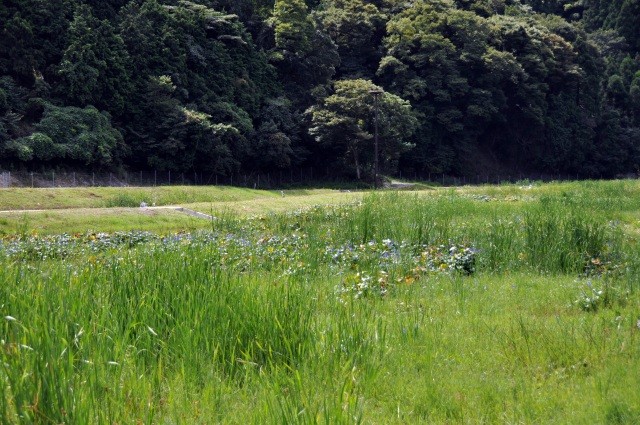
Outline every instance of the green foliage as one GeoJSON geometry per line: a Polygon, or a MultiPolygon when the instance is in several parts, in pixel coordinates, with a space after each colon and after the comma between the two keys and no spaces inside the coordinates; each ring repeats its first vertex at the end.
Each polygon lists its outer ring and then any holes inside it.
{"type": "Polygon", "coordinates": [[[360,0],[326,0],[316,14],[323,29],[337,46],[340,57],[339,75],[349,78],[370,78],[374,76],[380,58],[379,47],[384,30],[385,17],[374,4],[360,0]]]}
{"type": "Polygon", "coordinates": [[[640,36],[638,30],[640,27],[640,1],[636,0],[624,0],[621,6],[616,26],[621,35],[625,37],[627,41],[635,52],[640,51],[640,36]]]}
{"type": "Polygon", "coordinates": [[[258,146],[256,148],[256,163],[263,167],[276,168],[289,168],[294,162],[298,162],[306,154],[299,146],[300,137],[299,130],[301,126],[301,116],[293,111],[291,102],[284,98],[268,100],[260,115],[261,122],[257,129],[258,146]]]}
{"type": "Polygon", "coordinates": [[[640,122],[640,72],[637,73],[632,82],[629,93],[630,99],[636,119],[636,122],[640,122]]]}
{"type": "Polygon", "coordinates": [[[123,11],[124,19],[121,25],[125,42],[134,59],[136,69],[140,72],[135,79],[139,100],[128,119],[131,123],[130,137],[138,142],[133,149],[138,165],[185,171],[195,169],[225,174],[235,171],[248,154],[248,140],[254,131],[252,116],[257,114],[266,95],[277,91],[277,87],[270,86],[273,76],[264,54],[255,50],[250,38],[234,15],[227,15],[191,2],[181,2],[170,9],[150,0],[139,7],[130,4],[123,11]],[[162,68],[162,75],[153,74],[162,68]]]}
{"type": "Polygon", "coordinates": [[[312,48],[311,44],[314,30],[314,24],[309,15],[307,6],[303,0],[276,0],[274,5],[273,18],[276,48],[292,52],[302,56],[308,53],[312,48]]]}
{"type": "Polygon", "coordinates": [[[116,164],[119,158],[123,154],[122,137],[120,133],[111,126],[110,117],[91,106],[82,109],[74,107],[59,107],[47,104],[42,119],[36,126],[36,132],[28,136],[14,140],[8,149],[18,158],[23,161],[51,162],[56,161],[65,161],[85,166],[107,167],[116,164]]]}
{"type": "Polygon", "coordinates": [[[62,81],[58,88],[62,96],[66,98],[70,105],[83,106],[91,104],[103,109],[108,109],[116,115],[122,114],[124,107],[125,98],[129,95],[130,87],[130,71],[127,67],[129,58],[123,41],[109,21],[100,21],[94,17],[89,6],[81,5],[77,9],[69,29],[69,44],[63,56],[59,71],[62,81]]]}
{"type": "MultiPolygon", "coordinates": [[[[503,82],[494,80],[499,74],[506,75],[506,84],[515,86],[518,79],[518,66],[512,66],[510,57],[489,49],[490,28],[487,21],[483,20],[473,13],[454,9],[450,2],[417,2],[391,19],[388,24],[388,35],[385,41],[388,54],[381,62],[378,73],[387,85],[404,97],[410,99],[421,116],[421,126],[418,149],[425,147],[436,157],[444,157],[442,150],[452,149],[460,162],[468,154],[470,146],[490,123],[496,119],[504,106],[505,94],[499,89],[503,82]],[[489,66],[499,66],[496,74],[489,66]]],[[[450,168],[452,163],[430,164],[437,169],[450,168]]],[[[422,169],[427,164],[418,164],[422,169]]]]}
{"type": "Polygon", "coordinates": [[[372,163],[375,111],[377,105],[380,136],[380,155],[387,171],[393,172],[399,154],[411,147],[409,140],[417,125],[417,120],[413,114],[409,102],[389,93],[381,92],[376,101],[370,91],[381,91],[381,88],[366,80],[341,80],[334,83],[335,93],[323,99],[321,105],[312,108],[308,111],[312,120],[311,134],[321,143],[339,152],[347,163],[351,161],[359,180],[363,169],[367,169],[372,163]]]}
{"type": "Polygon", "coordinates": [[[40,73],[51,79],[55,76],[55,66],[59,63],[66,41],[66,34],[74,7],[78,2],[71,0],[36,1],[32,0],[13,0],[0,3],[0,22],[4,23],[0,29],[2,36],[0,36],[0,76],[8,75],[14,78],[21,84],[32,85],[40,73]]]}
{"type": "Polygon", "coordinates": [[[279,78],[283,83],[286,95],[292,100],[297,110],[302,111],[312,104],[313,100],[311,90],[317,86],[326,85],[334,74],[337,66],[340,62],[340,58],[337,48],[329,36],[317,28],[303,0],[283,0],[274,2],[273,17],[269,21],[274,29],[275,45],[270,54],[270,60],[278,70],[279,78]]]}
{"type": "MultiPolygon", "coordinates": [[[[462,5],[470,11],[457,10],[450,1],[416,2],[390,19],[385,44],[389,55],[380,62],[378,74],[390,88],[412,101],[422,116],[416,152],[423,152],[407,161],[414,167],[439,171],[453,168],[461,172],[473,170],[478,166],[466,159],[477,160],[488,147],[497,154],[501,163],[520,168],[534,167],[552,172],[591,172],[603,164],[592,164],[598,156],[594,142],[604,95],[600,90],[603,74],[603,65],[599,53],[580,30],[559,17],[549,16],[525,20],[514,9],[506,16],[495,13],[475,14],[470,4],[462,5]]],[[[612,76],[609,86],[609,96],[615,107],[627,108],[628,89],[612,76]]],[[[623,139],[619,137],[615,151],[623,152],[622,163],[632,159],[623,139]]],[[[627,60],[624,69],[634,69],[627,60]]]]}
{"type": "Polygon", "coordinates": [[[157,234],[140,231],[46,235],[30,235],[27,219],[22,233],[0,239],[0,338],[0,423],[51,421],[88,424],[149,422],[292,423],[448,423],[461,421],[498,423],[505,418],[522,423],[635,423],[640,416],[637,369],[640,362],[638,336],[639,266],[635,215],[619,226],[610,220],[625,213],[636,214],[640,201],[637,181],[466,188],[460,191],[443,190],[417,195],[397,193],[366,195],[359,204],[320,207],[246,219],[230,216],[215,222],[215,231],[157,234]]]}
{"type": "MultiPolygon", "coordinates": [[[[348,169],[343,140],[325,146],[313,142],[316,125],[303,114],[307,109],[321,110],[336,81],[365,79],[410,102],[418,120],[410,153],[402,143],[385,148],[385,166],[388,171],[464,174],[568,173],[594,177],[638,170],[640,151],[636,136],[640,131],[640,38],[638,34],[640,0],[353,0],[7,0],[0,3],[0,166],[12,168],[30,167],[38,163],[49,166],[78,167],[98,163],[112,167],[232,174],[237,172],[276,171],[300,166],[339,171],[348,169]],[[111,116],[111,125],[122,137],[116,156],[61,152],[57,146],[65,144],[37,128],[45,113],[44,103],[59,107],[95,108],[111,116]]],[[[393,125],[381,121],[381,130],[394,134],[393,125]]],[[[361,160],[365,169],[371,160],[364,155],[361,160]]]]}

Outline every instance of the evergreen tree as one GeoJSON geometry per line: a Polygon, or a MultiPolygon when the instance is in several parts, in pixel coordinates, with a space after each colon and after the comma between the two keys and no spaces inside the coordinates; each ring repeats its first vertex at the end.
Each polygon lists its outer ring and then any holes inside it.
{"type": "Polygon", "coordinates": [[[107,21],[100,21],[94,17],[91,9],[85,5],[81,5],[77,9],[69,30],[69,45],[64,53],[59,72],[61,79],[57,92],[61,97],[66,98],[68,104],[80,106],[93,105],[110,111],[117,115],[123,112],[125,99],[128,95],[130,90],[130,81],[128,65],[128,55],[123,40],[117,35],[113,26],[107,21]]]}
{"type": "Polygon", "coordinates": [[[345,165],[350,164],[358,179],[362,178],[364,170],[369,170],[374,161],[373,153],[374,151],[373,142],[376,108],[378,108],[378,114],[380,138],[380,157],[383,171],[394,172],[400,154],[412,147],[410,140],[417,124],[417,121],[408,102],[390,93],[381,92],[376,103],[371,91],[381,91],[381,88],[366,80],[357,79],[336,81],[334,85],[334,93],[322,100],[320,105],[311,108],[308,112],[311,116],[312,124],[310,132],[320,143],[336,152],[342,159],[345,165]]]}

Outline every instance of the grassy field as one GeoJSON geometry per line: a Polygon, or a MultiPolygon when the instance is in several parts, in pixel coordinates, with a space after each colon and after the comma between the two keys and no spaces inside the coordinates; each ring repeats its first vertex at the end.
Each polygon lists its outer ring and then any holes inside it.
{"type": "Polygon", "coordinates": [[[14,188],[0,189],[0,211],[7,210],[52,209],[131,207],[139,207],[141,202],[145,202],[149,205],[155,204],[159,206],[201,202],[222,202],[247,200],[259,198],[272,198],[279,196],[276,192],[219,186],[159,186],[157,187],[105,187],[83,188],[14,188]]]}
{"type": "Polygon", "coordinates": [[[288,211],[319,204],[330,204],[347,203],[362,198],[363,192],[343,192],[325,189],[303,190],[286,190],[283,198],[280,191],[267,191],[219,186],[207,187],[176,186],[151,188],[78,188],[56,189],[0,189],[0,235],[27,234],[44,234],[106,232],[129,230],[146,230],[163,233],[191,231],[197,229],[210,228],[211,224],[170,209],[139,208],[142,201],[151,206],[182,206],[208,214],[214,213],[219,214],[231,213],[247,216],[280,211],[288,211]]]}
{"type": "MultiPolygon", "coordinates": [[[[219,186],[213,187],[174,186],[150,188],[78,188],[56,189],[0,189],[0,236],[20,233],[55,234],[63,233],[114,232],[120,230],[146,230],[165,233],[189,231],[208,228],[212,225],[167,209],[151,210],[139,209],[140,202],[162,206],[181,206],[212,215],[232,214],[244,217],[260,216],[298,210],[320,205],[333,205],[351,203],[361,200],[367,192],[344,192],[326,189],[286,190],[283,198],[280,191],[267,191],[219,186]]],[[[567,199],[589,209],[591,213],[607,212],[609,220],[616,220],[630,233],[640,234],[640,212],[636,207],[636,201],[640,196],[640,185],[629,182],[619,181],[605,183],[593,182],[540,184],[532,183],[456,188],[427,188],[402,193],[438,199],[456,197],[474,202],[476,206],[472,217],[465,217],[464,220],[486,220],[499,203],[499,210],[517,210],[523,203],[538,202],[550,197],[567,199]],[[610,203],[618,203],[616,208],[609,208],[610,203]]]]}
{"type": "MultiPolygon", "coordinates": [[[[173,211],[159,214],[107,233],[54,234],[53,229],[81,226],[85,212],[65,210],[41,219],[51,224],[35,236],[25,212],[16,231],[5,231],[0,254],[0,423],[312,423],[532,423],[640,423],[640,216],[640,183],[629,181],[494,186],[375,194],[322,191],[247,194],[243,199],[230,188],[226,200],[185,198],[185,206],[217,216],[214,221],[189,219],[173,211]]],[[[124,226],[126,210],[92,211],[120,217],[124,226]]]]}

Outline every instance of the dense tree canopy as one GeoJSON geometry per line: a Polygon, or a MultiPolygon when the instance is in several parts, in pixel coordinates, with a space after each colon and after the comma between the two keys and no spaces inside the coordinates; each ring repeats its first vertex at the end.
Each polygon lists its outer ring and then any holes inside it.
{"type": "Polygon", "coordinates": [[[0,3],[0,167],[17,169],[50,168],[158,169],[182,172],[199,171],[228,175],[243,171],[269,171],[316,165],[333,173],[369,179],[372,163],[373,89],[383,89],[379,104],[381,159],[384,173],[406,172],[470,174],[497,174],[511,171],[579,174],[585,176],[608,176],[640,170],[640,0],[252,0],[6,0],[0,3]]]}
{"type": "Polygon", "coordinates": [[[321,100],[318,105],[310,108],[309,112],[312,118],[312,126],[309,131],[322,144],[335,151],[344,162],[351,165],[357,177],[361,178],[363,168],[370,168],[374,161],[372,144],[376,115],[378,122],[380,157],[384,170],[391,171],[395,170],[398,156],[412,147],[407,141],[414,132],[417,122],[409,103],[395,95],[383,92],[381,88],[366,80],[337,80],[334,85],[334,93],[321,100]],[[382,92],[375,99],[372,93],[382,92]]]}

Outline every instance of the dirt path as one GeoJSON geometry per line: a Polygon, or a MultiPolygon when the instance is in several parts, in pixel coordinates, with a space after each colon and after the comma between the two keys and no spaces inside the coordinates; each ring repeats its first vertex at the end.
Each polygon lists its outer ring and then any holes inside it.
{"type": "MultiPolygon", "coordinates": [[[[213,216],[195,211],[190,209],[179,206],[150,206],[152,207],[129,208],[115,208],[121,210],[125,209],[131,211],[139,210],[139,212],[165,210],[172,210],[180,212],[193,217],[210,220],[214,218],[213,216]]],[[[69,208],[67,209],[35,209],[13,210],[1,210],[0,214],[13,214],[17,215],[21,214],[54,212],[58,213],[68,211],[77,211],[79,208],[69,208]]],[[[89,211],[93,210],[100,211],[116,210],[113,208],[88,208],[83,210],[89,211]]]]}

